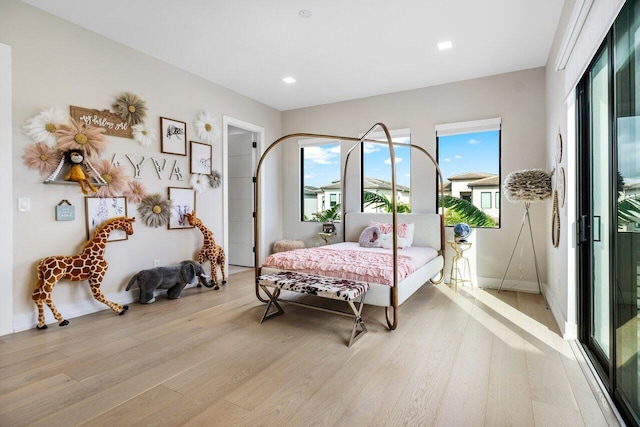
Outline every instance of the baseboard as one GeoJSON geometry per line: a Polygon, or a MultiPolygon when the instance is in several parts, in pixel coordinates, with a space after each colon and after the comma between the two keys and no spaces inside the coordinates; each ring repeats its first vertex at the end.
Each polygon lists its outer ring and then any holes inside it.
{"type": "MultiPolygon", "coordinates": [[[[539,293],[538,283],[534,282],[519,280],[512,280],[506,279],[502,285],[502,290],[514,291],[532,293],[539,293]]],[[[501,279],[486,277],[481,277],[479,276],[476,278],[478,287],[496,289],[500,288],[501,279]]]]}

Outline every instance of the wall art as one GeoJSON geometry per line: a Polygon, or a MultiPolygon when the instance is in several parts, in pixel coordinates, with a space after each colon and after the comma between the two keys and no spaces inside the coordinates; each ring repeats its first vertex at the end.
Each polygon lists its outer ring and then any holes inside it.
{"type": "Polygon", "coordinates": [[[161,152],[163,153],[187,156],[186,135],[186,123],[172,119],[162,117],[160,118],[161,138],[161,152]]]}
{"type": "MultiPolygon", "coordinates": [[[[87,239],[91,238],[96,228],[106,221],[112,218],[127,216],[127,201],[125,197],[110,197],[106,198],[96,197],[85,197],[86,217],[87,239]]],[[[110,235],[107,241],[113,241],[128,240],[128,235],[122,230],[114,230],[110,235]]]]}
{"type": "Polygon", "coordinates": [[[212,151],[212,146],[194,141],[190,141],[191,164],[190,173],[195,174],[211,175],[212,151]]]}
{"type": "Polygon", "coordinates": [[[70,114],[73,119],[80,123],[105,129],[105,134],[120,137],[129,138],[133,139],[133,134],[130,125],[127,123],[120,117],[107,110],[90,109],[76,106],[70,106],[70,114]]]}
{"type": "Polygon", "coordinates": [[[196,208],[195,191],[189,188],[168,187],[168,198],[172,203],[172,207],[171,214],[168,226],[169,229],[174,229],[195,228],[189,224],[185,216],[188,213],[194,212],[196,208]]]}

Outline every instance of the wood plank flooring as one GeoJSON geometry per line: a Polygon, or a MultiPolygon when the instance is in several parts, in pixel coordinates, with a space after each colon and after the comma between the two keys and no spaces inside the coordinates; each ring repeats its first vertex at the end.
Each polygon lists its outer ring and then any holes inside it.
{"type": "Polygon", "coordinates": [[[383,308],[366,306],[363,314],[369,332],[351,348],[346,347],[350,332],[351,319],[284,304],[286,314],[259,324],[264,307],[254,295],[253,270],[230,275],[229,283],[220,290],[188,288],[177,301],[160,296],[153,305],[132,304],[124,317],[109,310],[69,320],[71,325],[61,328],[54,324],[44,331],[32,330],[0,337],[0,425],[93,426],[179,426],[304,426],[315,425],[338,426],[597,426],[618,425],[608,412],[602,411],[568,342],[560,337],[552,316],[539,295],[462,288],[457,294],[445,285],[426,285],[401,307],[399,328],[394,332],[387,331],[383,308]]]}

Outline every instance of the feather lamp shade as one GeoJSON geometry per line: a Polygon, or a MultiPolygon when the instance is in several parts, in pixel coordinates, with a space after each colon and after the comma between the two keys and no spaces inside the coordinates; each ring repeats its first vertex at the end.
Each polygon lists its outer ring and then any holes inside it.
{"type": "Polygon", "coordinates": [[[540,202],[545,200],[551,196],[551,175],[543,170],[537,169],[516,171],[509,174],[504,181],[504,196],[511,202],[523,202],[527,203],[540,202]]]}

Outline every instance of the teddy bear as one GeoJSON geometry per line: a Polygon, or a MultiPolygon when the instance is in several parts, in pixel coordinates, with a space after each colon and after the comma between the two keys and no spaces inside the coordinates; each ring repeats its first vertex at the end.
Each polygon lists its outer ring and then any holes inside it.
{"type": "Polygon", "coordinates": [[[88,192],[84,185],[86,183],[88,188],[94,193],[98,191],[98,190],[90,181],[84,171],[82,165],[83,160],[84,162],[84,156],[82,152],[78,150],[72,150],[67,153],[67,157],[71,165],[71,166],[68,172],[63,179],[70,181],[79,182],[83,194],[88,194],[88,192]]]}

